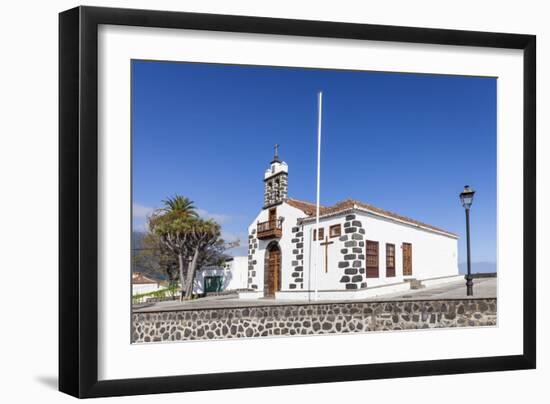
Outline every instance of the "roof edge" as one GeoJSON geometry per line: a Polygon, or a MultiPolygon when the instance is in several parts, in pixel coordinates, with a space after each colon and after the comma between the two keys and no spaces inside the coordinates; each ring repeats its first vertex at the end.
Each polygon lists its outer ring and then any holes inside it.
{"type": "MultiPolygon", "coordinates": [[[[395,216],[382,213],[375,210],[360,206],[355,203],[351,207],[340,210],[319,215],[319,219],[325,218],[339,216],[351,213],[356,211],[368,213],[372,215],[385,218],[392,221],[405,224],[413,227],[418,228],[434,233],[440,234],[455,239],[459,239],[459,236],[455,233],[424,223],[416,221],[413,219],[408,220],[405,218],[400,218],[395,216]]],[[[314,216],[308,216],[300,220],[303,222],[314,221],[316,217],[314,216]]]]}

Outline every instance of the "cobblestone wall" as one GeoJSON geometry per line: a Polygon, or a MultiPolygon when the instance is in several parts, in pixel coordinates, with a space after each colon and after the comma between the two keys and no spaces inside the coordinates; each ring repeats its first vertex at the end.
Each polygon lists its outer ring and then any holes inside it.
{"type": "Polygon", "coordinates": [[[292,237],[291,242],[293,247],[292,252],[292,260],[291,264],[292,266],[291,281],[288,286],[290,290],[297,289],[303,289],[304,283],[304,273],[303,269],[304,261],[304,233],[303,226],[293,226],[291,232],[292,230],[292,237]]]}
{"type": "Polygon", "coordinates": [[[185,310],[166,312],[134,313],[132,339],[135,343],[186,340],[301,335],[399,330],[452,327],[483,326],[495,326],[497,321],[497,303],[494,299],[475,299],[369,302],[267,306],[215,309],[185,310]]]}
{"type": "Polygon", "coordinates": [[[252,229],[251,233],[248,237],[249,241],[248,250],[248,279],[247,283],[249,288],[256,290],[258,289],[257,268],[256,269],[257,264],[258,244],[258,240],[256,236],[256,229],[252,229]]]}
{"type": "Polygon", "coordinates": [[[366,265],[364,252],[365,248],[364,236],[365,230],[362,225],[361,221],[357,219],[355,214],[350,214],[345,217],[345,221],[343,227],[344,234],[338,240],[344,243],[344,248],[340,250],[342,257],[337,267],[343,272],[340,282],[345,284],[346,289],[363,289],[367,287],[365,265],[366,265]]]}

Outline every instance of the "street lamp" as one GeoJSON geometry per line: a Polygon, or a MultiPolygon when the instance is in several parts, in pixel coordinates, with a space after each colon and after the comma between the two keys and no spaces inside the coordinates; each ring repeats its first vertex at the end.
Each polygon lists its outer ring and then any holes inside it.
{"type": "Polygon", "coordinates": [[[462,193],[460,193],[460,199],[462,204],[465,209],[466,219],[467,248],[467,273],[466,277],[467,296],[473,296],[473,281],[471,273],[470,248],[470,220],[469,216],[470,208],[472,204],[475,191],[466,184],[462,193]]]}

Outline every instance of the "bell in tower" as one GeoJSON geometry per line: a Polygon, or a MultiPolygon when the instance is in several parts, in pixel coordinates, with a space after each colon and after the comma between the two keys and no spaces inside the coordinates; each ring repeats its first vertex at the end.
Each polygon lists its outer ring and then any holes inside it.
{"type": "Polygon", "coordinates": [[[288,198],[288,168],[287,164],[279,159],[278,152],[279,145],[276,143],[275,148],[274,157],[264,175],[264,208],[279,204],[287,200],[288,198]]]}

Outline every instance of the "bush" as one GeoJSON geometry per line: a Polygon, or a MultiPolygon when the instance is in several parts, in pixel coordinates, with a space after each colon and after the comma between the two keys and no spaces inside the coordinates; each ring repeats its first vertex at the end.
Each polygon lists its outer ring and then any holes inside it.
{"type": "Polygon", "coordinates": [[[132,302],[133,304],[142,302],[142,299],[149,297],[158,298],[172,297],[176,294],[177,290],[177,285],[172,284],[167,288],[145,293],[138,294],[132,295],[132,302]]]}

